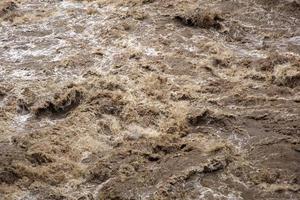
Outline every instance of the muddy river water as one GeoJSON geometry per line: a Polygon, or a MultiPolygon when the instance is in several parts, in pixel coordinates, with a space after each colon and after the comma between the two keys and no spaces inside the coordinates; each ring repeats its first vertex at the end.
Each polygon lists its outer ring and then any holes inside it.
{"type": "Polygon", "coordinates": [[[0,199],[7,200],[161,200],[177,199],[240,200],[265,199],[269,200],[300,199],[300,1],[293,0],[87,0],[0,0],[0,199]]]}

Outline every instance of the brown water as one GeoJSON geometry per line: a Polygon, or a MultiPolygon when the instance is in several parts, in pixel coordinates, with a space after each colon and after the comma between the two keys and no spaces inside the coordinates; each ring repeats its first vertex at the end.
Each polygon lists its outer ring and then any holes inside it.
{"type": "Polygon", "coordinates": [[[0,199],[18,199],[22,200],[41,199],[106,199],[215,199],[219,200],[262,199],[300,199],[300,182],[300,2],[296,0],[214,0],[176,0],[172,1],[154,0],[96,0],[92,1],[52,0],[30,0],[8,1],[0,1],[0,199]]]}

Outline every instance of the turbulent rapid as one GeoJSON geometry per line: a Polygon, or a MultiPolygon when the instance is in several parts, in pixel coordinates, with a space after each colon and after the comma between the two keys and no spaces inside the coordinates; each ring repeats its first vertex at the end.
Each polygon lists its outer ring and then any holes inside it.
{"type": "Polygon", "coordinates": [[[196,199],[215,200],[266,200],[300,199],[300,1],[294,0],[85,0],[1,0],[0,6],[0,200],[164,200],[175,199],[192,200],[196,199]]]}

